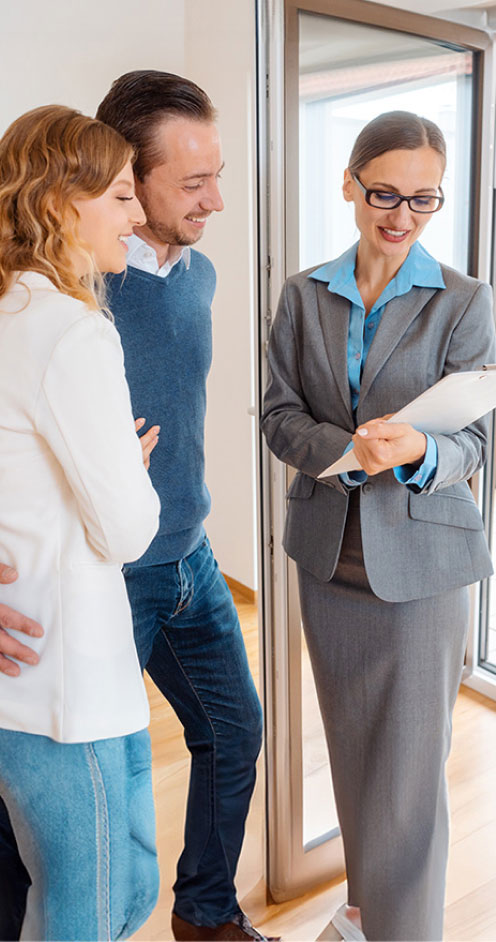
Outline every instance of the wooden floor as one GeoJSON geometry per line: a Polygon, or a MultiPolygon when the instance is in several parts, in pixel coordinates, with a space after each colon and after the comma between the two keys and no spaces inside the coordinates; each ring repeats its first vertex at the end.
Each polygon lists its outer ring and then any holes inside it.
{"type": "MultiPolygon", "coordinates": [[[[462,687],[455,710],[452,754],[448,763],[452,824],[446,907],[445,938],[451,942],[475,942],[479,940],[496,940],[496,703],[462,687]]],[[[174,713],[155,688],[148,683],[152,714],[151,729],[154,759],[154,783],[157,811],[157,836],[161,873],[161,891],[158,905],[147,923],[133,938],[147,941],[171,939],[170,923],[176,862],[182,847],[182,834],[189,761],[182,735],[182,729],[174,713]]],[[[261,767],[247,826],[247,832],[238,872],[237,885],[240,902],[256,926],[269,934],[280,934],[288,942],[309,942],[318,938],[337,938],[325,930],[332,914],[346,898],[346,883],[336,881],[288,903],[276,905],[267,903],[263,878],[264,856],[264,794],[263,771],[261,767]]],[[[258,638],[256,608],[236,592],[235,599],[242,624],[253,674],[258,680],[258,638]]]]}

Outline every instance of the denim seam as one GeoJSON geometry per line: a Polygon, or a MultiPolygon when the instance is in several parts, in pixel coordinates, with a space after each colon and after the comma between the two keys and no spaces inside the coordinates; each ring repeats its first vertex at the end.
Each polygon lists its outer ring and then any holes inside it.
{"type": "MultiPolygon", "coordinates": [[[[213,758],[215,763],[216,754],[215,741],[216,733],[214,725],[200,697],[196,688],[190,679],[178,656],[164,630],[163,633],[164,638],[177,664],[201,709],[212,731],[214,737],[213,750],[213,758]]],[[[212,780],[212,776],[210,776],[211,782],[211,824],[214,824],[214,790],[212,780]]],[[[203,849],[202,856],[204,851],[203,849]]]]}
{"type": "Polygon", "coordinates": [[[103,777],[93,743],[86,743],[85,749],[92,782],[95,800],[95,831],[97,862],[96,872],[97,890],[97,914],[99,938],[111,940],[110,902],[110,871],[109,848],[109,823],[105,787],[103,777]]]}
{"type": "MultiPolygon", "coordinates": [[[[219,828],[217,817],[217,811],[215,799],[216,791],[217,750],[215,741],[214,740],[213,749],[212,773],[210,777],[211,791],[211,814],[212,828],[217,831],[220,845],[221,846],[224,859],[225,869],[231,880],[235,877],[231,872],[228,858],[219,828]]],[[[205,847],[198,862],[199,867],[207,849],[205,847]]],[[[230,917],[225,916],[225,921],[229,921],[230,917]]],[[[211,723],[213,729],[215,729],[211,723]]]]}
{"type": "MultiPolygon", "coordinates": [[[[209,777],[210,781],[210,827],[213,831],[218,828],[215,797],[216,791],[215,781],[216,777],[217,750],[215,743],[216,732],[215,727],[194,685],[190,679],[178,656],[164,630],[163,635],[170,650],[194,696],[205,716],[214,736],[214,740],[212,748],[212,755],[211,772],[209,777]]],[[[222,839],[219,833],[219,841],[222,847],[226,868],[226,872],[230,873],[229,863],[222,839]]],[[[205,844],[198,858],[198,865],[199,867],[208,846],[209,834],[206,839],[205,844]]],[[[196,924],[201,925],[201,920],[204,918],[201,912],[195,907],[195,918],[200,921],[196,924]]],[[[210,928],[217,928],[213,926],[210,928]]]]}
{"type": "Polygon", "coordinates": [[[173,618],[178,615],[183,613],[191,605],[194,595],[194,588],[195,582],[193,570],[185,557],[184,559],[179,561],[178,566],[178,571],[181,587],[181,595],[177,606],[171,617],[173,618]],[[184,588],[184,582],[182,570],[181,566],[187,566],[191,577],[191,587],[186,601],[184,601],[185,597],[184,588]]]}

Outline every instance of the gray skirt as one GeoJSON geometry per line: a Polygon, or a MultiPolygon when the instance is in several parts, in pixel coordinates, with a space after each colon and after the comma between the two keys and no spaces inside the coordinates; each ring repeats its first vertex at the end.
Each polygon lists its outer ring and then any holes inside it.
{"type": "Polygon", "coordinates": [[[383,601],[372,593],[364,567],[360,530],[360,491],[352,491],[340,559],[333,579],[325,584],[300,567],[298,571],[302,617],[328,743],[336,802],[345,848],[350,904],[360,907],[367,940],[428,940],[441,938],[449,834],[445,765],[450,746],[452,713],[461,676],[468,627],[469,591],[465,586],[425,599],[399,603],[383,601]]]}

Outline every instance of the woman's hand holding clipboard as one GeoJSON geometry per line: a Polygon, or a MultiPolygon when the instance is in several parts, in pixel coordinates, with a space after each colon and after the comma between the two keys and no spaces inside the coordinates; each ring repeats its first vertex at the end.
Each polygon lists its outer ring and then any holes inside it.
{"type": "MultiPolygon", "coordinates": [[[[496,364],[490,364],[477,371],[450,373],[386,420],[391,423],[408,423],[421,432],[435,434],[452,434],[459,431],[496,407],[496,364]]],[[[350,471],[361,470],[361,466],[352,448],[318,475],[319,479],[350,471]]]]}

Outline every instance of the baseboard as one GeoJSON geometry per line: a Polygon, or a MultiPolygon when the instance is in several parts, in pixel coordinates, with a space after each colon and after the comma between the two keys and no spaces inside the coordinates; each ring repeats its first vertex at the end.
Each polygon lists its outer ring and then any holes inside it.
{"type": "Polygon", "coordinates": [[[257,592],[225,573],[223,574],[230,589],[240,594],[245,599],[252,604],[256,604],[257,600],[257,592]]]}

